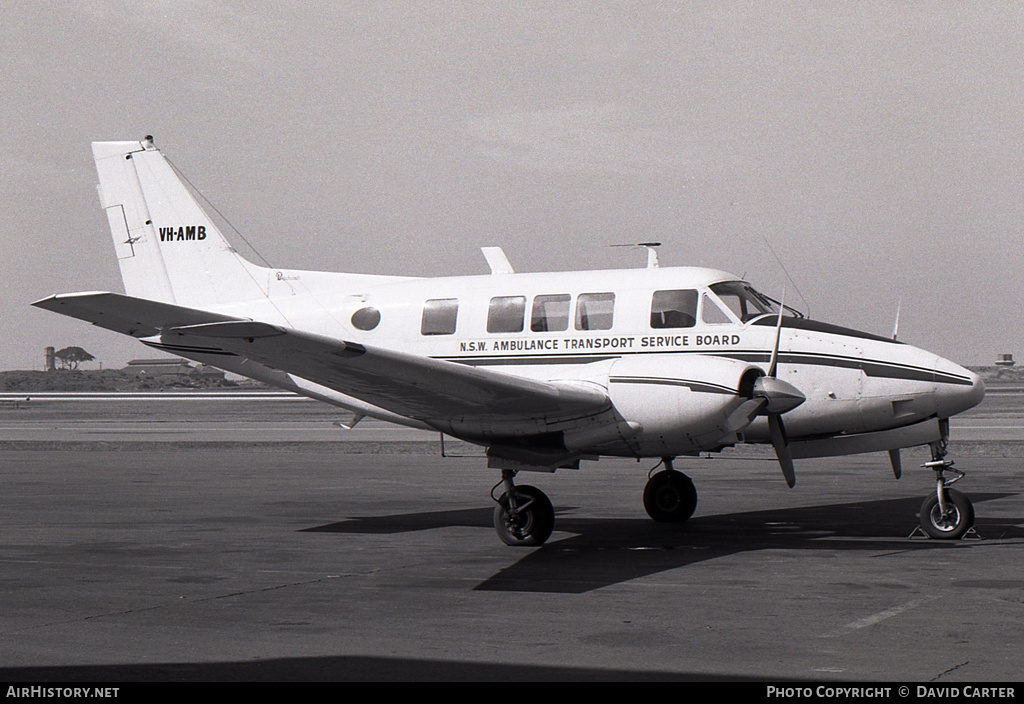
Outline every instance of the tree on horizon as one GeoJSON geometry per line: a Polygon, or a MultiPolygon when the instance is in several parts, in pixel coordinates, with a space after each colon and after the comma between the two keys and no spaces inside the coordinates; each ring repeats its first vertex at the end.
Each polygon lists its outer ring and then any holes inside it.
{"type": "Polygon", "coordinates": [[[71,346],[62,349],[54,353],[54,357],[59,363],[61,369],[77,370],[78,366],[80,362],[93,361],[95,357],[82,348],[75,346],[71,346]]]}

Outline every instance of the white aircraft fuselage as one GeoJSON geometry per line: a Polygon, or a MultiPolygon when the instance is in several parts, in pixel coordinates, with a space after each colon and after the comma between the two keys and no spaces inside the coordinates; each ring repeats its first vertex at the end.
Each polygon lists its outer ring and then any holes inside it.
{"type": "MultiPolygon", "coordinates": [[[[789,485],[795,483],[792,459],[886,450],[899,477],[898,448],[930,444],[938,480],[935,533],[960,535],[974,515],[968,504],[958,504],[963,518],[947,529],[954,501],[942,478],[949,417],[981,402],[985,388],[976,374],[935,354],[895,340],[811,320],[755,291],[749,284],[722,270],[692,267],[658,267],[653,255],[646,268],[605,271],[515,273],[498,248],[484,249],[492,274],[421,278],[288,270],[257,266],[239,256],[149,139],[139,142],[94,142],[100,190],[127,294],[91,292],[53,296],[34,304],[134,337],[148,345],[331,403],[353,413],[349,426],[364,415],[435,431],[485,446],[491,466],[502,470],[505,489],[495,516],[500,536],[512,544],[540,544],[554,521],[548,500],[534,487],[514,487],[511,477],[520,470],[552,471],[604,456],[661,458],[670,469],[672,457],[717,451],[742,442],[772,443],[789,485]]],[[[691,485],[671,469],[653,477],[644,504],[656,520],[686,520],[697,502],[691,485]]]]}
{"type": "MultiPolygon", "coordinates": [[[[740,381],[754,367],[766,371],[776,336],[776,313],[763,313],[745,322],[709,288],[715,284],[741,281],[725,271],[690,266],[599,271],[522,273],[433,278],[360,277],[359,286],[334,290],[329,286],[273,302],[244,302],[211,308],[225,314],[287,325],[324,335],[536,380],[586,384],[605,389],[616,413],[643,427],[634,436],[598,446],[602,455],[657,457],[713,451],[738,442],[768,442],[767,421],[760,417],[736,434],[721,432],[735,406],[740,381]],[[659,291],[694,291],[698,309],[691,325],[651,327],[652,297],[659,291]],[[600,322],[602,329],[576,329],[579,298],[588,294],[612,294],[610,320],[600,322]],[[437,300],[458,302],[454,332],[422,334],[424,303],[437,300]],[[566,310],[555,329],[531,330],[531,315],[538,297],[560,297],[566,310]],[[520,298],[522,310],[502,332],[487,330],[491,300],[520,298]],[[353,325],[353,315],[371,309],[377,312],[376,324],[367,331],[353,325]]],[[[849,436],[908,427],[931,418],[947,418],[975,406],[984,395],[984,385],[974,373],[931,352],[876,335],[784,315],[779,347],[778,376],[800,390],[807,399],[784,416],[790,439],[849,436]]],[[[576,429],[586,422],[564,419],[556,411],[547,420],[498,418],[462,423],[456,419],[433,429],[482,444],[517,437],[576,429]]],[[[396,415],[367,402],[310,385],[305,387],[357,412],[416,427],[430,427],[418,420],[396,415]]],[[[281,276],[297,288],[310,272],[282,271],[281,276]]]]}

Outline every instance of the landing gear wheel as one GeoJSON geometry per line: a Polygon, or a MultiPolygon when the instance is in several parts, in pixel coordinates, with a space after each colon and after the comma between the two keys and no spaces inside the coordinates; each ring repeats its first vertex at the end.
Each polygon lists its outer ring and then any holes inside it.
{"type": "Polygon", "coordinates": [[[944,515],[936,493],[931,494],[923,501],[920,511],[920,523],[923,530],[932,538],[952,540],[962,538],[973,525],[975,516],[972,502],[964,495],[954,489],[945,489],[945,497],[946,511],[944,515]]]}
{"type": "Polygon", "coordinates": [[[502,493],[494,513],[494,525],[499,538],[506,544],[512,546],[541,546],[552,534],[554,523],[554,509],[548,497],[540,490],[532,485],[514,486],[512,502],[508,493],[502,493]]]}
{"type": "Polygon", "coordinates": [[[643,495],[644,506],[650,517],[659,522],[672,522],[679,523],[687,521],[694,513],[698,500],[697,493],[692,481],[686,474],[670,469],[658,473],[652,476],[646,485],[643,495]]]}

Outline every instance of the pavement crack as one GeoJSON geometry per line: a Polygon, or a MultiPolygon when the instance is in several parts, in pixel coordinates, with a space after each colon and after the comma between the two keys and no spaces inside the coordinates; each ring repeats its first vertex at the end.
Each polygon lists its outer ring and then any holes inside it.
{"type": "Polygon", "coordinates": [[[942,672],[930,681],[934,682],[938,681],[947,675],[951,674],[959,669],[968,665],[970,661],[965,661],[946,670],[942,672]]]}
{"type": "Polygon", "coordinates": [[[86,615],[78,618],[34,624],[0,630],[0,635],[4,635],[81,622],[85,622],[120,616],[126,616],[165,609],[180,605],[184,600],[189,604],[196,604],[260,593],[266,593],[288,588],[316,584],[356,575],[327,575],[317,578],[267,586],[249,590],[245,590],[190,599],[184,596],[180,597],[174,602],[92,614],[86,615]]]}
{"type": "Polygon", "coordinates": [[[273,585],[248,590],[244,590],[222,594],[208,596],[195,599],[190,599],[188,603],[200,603],[254,594],[271,592],[282,589],[304,586],[321,583],[345,577],[347,575],[326,575],[326,576],[313,579],[299,581],[273,585]]]}

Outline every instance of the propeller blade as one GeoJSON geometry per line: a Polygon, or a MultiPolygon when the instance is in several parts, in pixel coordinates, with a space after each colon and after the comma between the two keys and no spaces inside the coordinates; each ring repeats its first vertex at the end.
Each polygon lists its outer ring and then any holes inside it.
{"type": "Polygon", "coordinates": [[[888,451],[894,475],[897,480],[901,478],[902,471],[901,468],[901,458],[899,449],[893,449],[888,451]]]}
{"type": "Polygon", "coordinates": [[[726,422],[726,434],[734,433],[746,428],[761,411],[767,406],[769,402],[767,398],[759,397],[755,397],[742,403],[728,418],[726,422]]]}
{"type": "Polygon", "coordinates": [[[778,460],[787,483],[790,488],[795,487],[795,473],[793,459],[785,429],[780,415],[773,413],[768,416],[768,422],[771,438],[778,460]]]}
{"type": "Polygon", "coordinates": [[[771,352],[768,374],[769,377],[775,377],[777,369],[778,355],[781,334],[782,320],[784,308],[785,290],[783,290],[783,294],[780,302],[779,311],[776,327],[776,334],[772,354],[771,352]]]}

